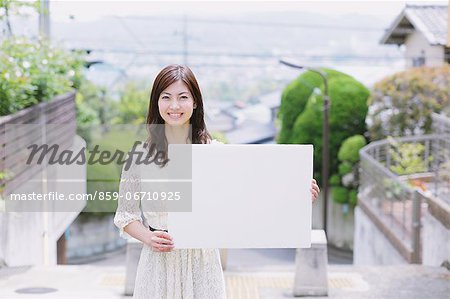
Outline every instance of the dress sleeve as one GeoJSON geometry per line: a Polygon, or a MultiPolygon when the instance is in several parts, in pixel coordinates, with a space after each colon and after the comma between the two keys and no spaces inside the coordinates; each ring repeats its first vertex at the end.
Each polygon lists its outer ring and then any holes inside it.
{"type": "Polygon", "coordinates": [[[124,227],[136,220],[142,222],[141,212],[140,205],[140,200],[136,200],[134,194],[141,191],[141,180],[139,170],[136,164],[132,162],[130,168],[126,170],[126,162],[123,167],[120,181],[119,190],[118,206],[115,215],[114,220],[114,224],[119,228],[120,236],[126,239],[132,238],[124,231],[124,227]]]}

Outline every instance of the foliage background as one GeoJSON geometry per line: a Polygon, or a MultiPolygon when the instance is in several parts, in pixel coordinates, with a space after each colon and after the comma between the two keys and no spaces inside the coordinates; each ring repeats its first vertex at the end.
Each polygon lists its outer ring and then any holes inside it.
{"type": "Polygon", "coordinates": [[[426,67],[414,68],[395,74],[384,79],[375,84],[369,100],[369,105],[368,124],[371,141],[387,138],[389,136],[405,136],[417,134],[426,134],[431,133],[432,125],[431,113],[444,111],[450,115],[450,65],[447,64],[441,67],[426,67]]]}

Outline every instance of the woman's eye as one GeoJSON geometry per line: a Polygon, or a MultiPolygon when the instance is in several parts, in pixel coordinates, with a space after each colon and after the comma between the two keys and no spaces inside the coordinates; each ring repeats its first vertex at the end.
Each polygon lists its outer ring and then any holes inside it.
{"type": "Polygon", "coordinates": [[[187,100],[189,98],[186,96],[182,96],[181,99],[183,100],[187,100]]]}
{"type": "Polygon", "coordinates": [[[168,100],[170,98],[167,96],[163,96],[162,99],[164,100],[168,100]]]}

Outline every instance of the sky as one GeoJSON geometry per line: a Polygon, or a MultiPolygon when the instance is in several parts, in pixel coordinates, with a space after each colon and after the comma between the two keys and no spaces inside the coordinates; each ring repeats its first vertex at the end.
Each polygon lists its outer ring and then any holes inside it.
{"type": "Polygon", "coordinates": [[[95,1],[79,0],[75,1],[61,0],[50,0],[50,5],[51,16],[54,21],[71,21],[70,16],[72,16],[78,21],[91,21],[106,16],[128,16],[132,15],[137,16],[149,16],[153,15],[164,16],[170,16],[184,14],[190,14],[199,15],[207,17],[231,14],[235,15],[239,13],[252,12],[298,11],[320,13],[324,15],[339,15],[355,13],[367,15],[375,15],[379,17],[387,18],[391,19],[400,12],[406,3],[415,4],[445,4],[449,2],[443,1],[367,1],[363,0],[357,1],[240,1],[218,1],[214,0],[204,1],[123,1],[99,0],[95,1]]]}
{"type": "MultiPolygon", "coordinates": [[[[59,28],[84,28],[67,35],[78,41],[85,39],[99,39],[90,32],[86,32],[92,22],[110,16],[125,17],[136,16],[148,17],[157,16],[159,21],[167,16],[167,23],[179,21],[181,15],[185,14],[196,19],[217,19],[226,21],[236,19],[242,21],[250,15],[261,12],[264,17],[272,14],[277,17],[282,16],[282,12],[301,12],[303,16],[310,14],[314,16],[317,20],[288,19],[270,20],[261,19],[261,22],[293,23],[323,25],[335,25],[336,21],[354,20],[355,25],[367,20],[376,33],[370,32],[362,38],[358,35],[358,31],[350,32],[347,39],[341,35],[325,36],[330,44],[322,44],[300,50],[309,55],[330,55],[346,53],[351,53],[361,55],[385,55],[378,51],[376,46],[383,31],[388,27],[407,4],[434,4],[447,5],[447,1],[369,1],[365,0],[353,1],[317,1],[218,1],[214,0],[204,1],[135,1],[99,0],[95,1],[81,0],[72,1],[64,0],[50,0],[50,19],[60,25],[65,24],[59,28]],[[329,51],[324,54],[320,51],[329,51]],[[335,49],[335,53],[329,49],[335,49]]],[[[369,85],[390,73],[403,68],[403,62],[399,60],[398,65],[380,66],[366,64],[361,66],[350,64],[344,66],[331,66],[357,77],[366,84],[369,85]]],[[[96,26],[104,25],[112,30],[102,29],[101,36],[108,42],[119,40],[118,31],[127,29],[131,24],[132,17],[126,20],[122,26],[112,28],[113,23],[104,20],[97,22],[96,26]]],[[[139,39],[145,38],[151,39],[148,33],[142,34],[146,29],[147,24],[143,21],[142,25],[128,28],[134,34],[138,34],[139,39]]],[[[311,32],[316,35],[316,39],[312,38],[307,40],[313,43],[317,41],[317,37],[331,30],[314,31],[309,29],[303,32],[311,32]]],[[[174,35],[167,35],[172,41],[180,39],[181,44],[180,32],[174,35]]],[[[191,24],[189,31],[191,35],[195,32],[203,37],[201,30],[194,31],[191,24]]],[[[191,47],[200,43],[192,40],[191,47]]],[[[168,45],[166,39],[160,44],[168,45]]],[[[133,43],[133,36],[127,38],[133,43]]],[[[152,71],[145,68],[145,74],[152,71]]],[[[246,33],[253,37],[255,33],[246,33]]],[[[172,23],[164,27],[172,27],[172,23]]],[[[363,27],[370,27],[366,23],[363,27]]],[[[255,43],[261,42],[255,39],[255,43]]],[[[131,66],[126,70],[132,70],[131,66]]],[[[307,42],[303,39],[302,44],[307,42]]],[[[279,30],[278,26],[274,31],[279,30]]]]}

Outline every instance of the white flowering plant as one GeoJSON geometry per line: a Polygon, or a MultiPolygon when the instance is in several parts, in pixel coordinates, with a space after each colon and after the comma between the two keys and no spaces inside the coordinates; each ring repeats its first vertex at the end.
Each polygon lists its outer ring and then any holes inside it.
{"type": "Polygon", "coordinates": [[[65,93],[69,91],[73,88],[77,89],[81,82],[83,77],[82,72],[83,63],[82,54],[79,52],[71,52],[62,48],[56,47],[44,40],[39,40],[35,41],[17,37],[3,40],[0,44],[0,116],[11,114],[20,110],[41,102],[50,100],[56,95],[65,93]]]}

